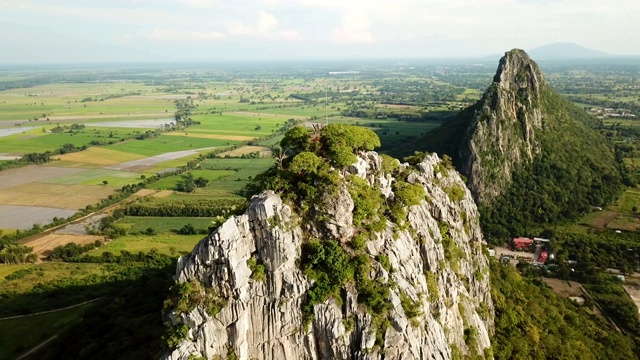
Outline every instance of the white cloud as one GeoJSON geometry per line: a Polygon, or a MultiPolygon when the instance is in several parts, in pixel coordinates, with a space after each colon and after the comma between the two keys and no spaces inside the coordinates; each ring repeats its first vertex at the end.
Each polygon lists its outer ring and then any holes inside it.
{"type": "Polygon", "coordinates": [[[298,31],[294,30],[281,30],[277,31],[277,37],[288,40],[295,41],[300,41],[305,39],[303,37],[298,31]]]}
{"type": "Polygon", "coordinates": [[[228,27],[227,30],[228,34],[232,36],[250,36],[269,39],[300,40],[304,39],[302,36],[297,30],[280,28],[278,19],[272,14],[265,11],[261,11],[255,25],[248,25],[242,22],[235,22],[228,27]]]}
{"type": "Polygon", "coordinates": [[[187,31],[181,31],[161,29],[156,29],[151,32],[144,35],[145,37],[151,40],[164,41],[179,41],[183,42],[192,41],[214,41],[226,38],[228,36],[224,33],[215,31],[209,32],[187,31]]]}
{"type": "Polygon", "coordinates": [[[354,43],[361,44],[372,43],[374,42],[374,38],[370,30],[371,24],[367,13],[358,8],[349,8],[342,15],[341,25],[333,29],[332,34],[335,41],[339,43],[354,43]]]}
{"type": "Polygon", "coordinates": [[[263,34],[268,34],[272,29],[278,25],[278,21],[275,16],[271,14],[261,10],[259,19],[257,25],[257,32],[263,34]]]}
{"type": "Polygon", "coordinates": [[[220,6],[219,1],[215,0],[178,0],[179,3],[186,5],[190,7],[199,9],[214,8],[220,6]]]}

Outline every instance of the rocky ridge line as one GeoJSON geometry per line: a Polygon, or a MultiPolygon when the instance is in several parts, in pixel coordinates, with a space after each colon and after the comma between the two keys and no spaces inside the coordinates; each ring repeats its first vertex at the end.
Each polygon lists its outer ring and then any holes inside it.
{"type": "MultiPolygon", "coordinates": [[[[488,261],[484,253],[476,206],[458,173],[445,167],[436,154],[425,157],[408,179],[409,183],[422,184],[427,194],[420,204],[408,209],[408,229],[402,230],[388,221],[386,229],[365,245],[370,258],[384,253],[388,258],[393,271],[388,271],[372,259],[371,277],[389,285],[391,289],[389,301],[394,305],[389,315],[391,325],[385,331],[383,348],[375,346],[376,330],[372,325],[373,317],[359,304],[355,287],[347,284],[341,305],[332,297],[314,307],[314,321],[305,329],[301,310],[306,292],[312,285],[299,268],[301,245],[312,235],[304,231],[300,219],[278,195],[268,191],[255,196],[244,215],[232,217],[195,247],[191,254],[181,257],[178,263],[176,278],[178,282],[198,281],[226,300],[226,304],[213,318],[202,303],[187,313],[171,312],[168,317],[173,325],[187,324],[187,338],[162,358],[174,360],[202,356],[208,359],[223,358],[231,352],[242,359],[449,359],[458,354],[474,354],[490,357],[489,334],[493,325],[493,308],[490,292],[488,261]],[[247,260],[253,255],[265,266],[266,280],[253,280],[247,260]],[[407,296],[418,304],[421,314],[412,319],[407,316],[401,304],[401,296],[407,296]],[[464,189],[464,197],[455,199],[449,194],[454,187],[464,189]],[[443,241],[445,235],[451,242],[443,241]]],[[[312,231],[339,239],[356,231],[351,223],[353,202],[346,190],[333,198],[322,201],[335,212],[328,224],[311,224],[312,231]]],[[[395,196],[391,187],[394,180],[390,175],[381,173],[382,159],[376,152],[359,154],[358,161],[347,171],[368,181],[370,185],[379,187],[387,198],[395,196]]]]}

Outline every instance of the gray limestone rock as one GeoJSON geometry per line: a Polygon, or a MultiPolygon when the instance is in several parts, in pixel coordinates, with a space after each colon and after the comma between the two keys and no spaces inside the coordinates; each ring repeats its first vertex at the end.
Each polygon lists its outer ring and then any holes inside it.
{"type": "MultiPolygon", "coordinates": [[[[283,359],[353,359],[370,360],[383,359],[450,359],[455,347],[463,354],[482,354],[490,346],[489,335],[493,326],[493,307],[489,288],[488,261],[484,253],[476,206],[458,173],[452,169],[444,169],[437,155],[428,155],[408,180],[424,187],[426,195],[421,204],[408,208],[408,227],[401,229],[389,222],[387,228],[367,243],[366,251],[372,256],[383,254],[388,257],[392,269],[389,273],[374,261],[371,272],[380,281],[389,284],[392,309],[389,314],[390,325],[384,333],[384,346],[376,346],[376,329],[372,317],[358,301],[357,289],[352,283],[345,284],[343,300],[329,299],[314,307],[314,319],[310,327],[304,327],[301,310],[306,292],[312,285],[298,267],[304,233],[302,224],[289,206],[276,194],[267,191],[254,197],[244,215],[229,218],[223,225],[199,243],[190,254],[180,258],[175,279],[179,282],[199,281],[227,300],[227,304],[212,318],[201,305],[186,314],[171,313],[168,317],[173,324],[187,324],[189,335],[177,348],[162,357],[167,360],[185,360],[192,356],[212,359],[219,355],[224,359],[230,348],[240,359],[278,360],[283,359]],[[266,281],[253,280],[246,262],[253,255],[265,265],[266,281]],[[403,296],[409,298],[420,309],[420,315],[409,319],[400,303],[403,296]],[[464,198],[452,200],[446,190],[457,185],[465,189],[464,198]],[[465,342],[465,329],[477,335],[472,349],[465,342]],[[443,235],[452,238],[444,242],[443,235]]],[[[314,223],[312,231],[339,239],[348,239],[354,232],[352,221],[353,202],[347,190],[342,188],[332,199],[324,199],[336,215],[323,227],[314,223]]],[[[361,154],[349,172],[366,180],[391,198],[393,177],[381,173],[381,159],[374,151],[361,154]]]]}

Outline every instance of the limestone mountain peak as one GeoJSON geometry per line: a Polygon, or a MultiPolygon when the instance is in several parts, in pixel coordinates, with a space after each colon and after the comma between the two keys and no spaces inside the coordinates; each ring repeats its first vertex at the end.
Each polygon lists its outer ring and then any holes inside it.
{"type": "Polygon", "coordinates": [[[522,90],[529,90],[538,93],[541,86],[545,85],[543,76],[538,66],[529,56],[524,50],[518,49],[514,49],[507,52],[500,60],[498,68],[493,80],[494,82],[499,84],[501,88],[517,91],[522,90]]]}

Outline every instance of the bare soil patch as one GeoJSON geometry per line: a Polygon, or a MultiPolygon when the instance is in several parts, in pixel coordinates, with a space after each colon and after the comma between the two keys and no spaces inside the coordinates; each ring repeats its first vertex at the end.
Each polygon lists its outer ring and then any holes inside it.
{"type": "Polygon", "coordinates": [[[142,189],[133,194],[133,196],[135,196],[142,197],[152,195],[156,193],[157,191],[158,190],[150,189],[142,189]]]}
{"type": "Polygon", "coordinates": [[[559,295],[567,298],[570,297],[584,296],[581,290],[582,285],[576,282],[564,280],[553,278],[543,278],[544,282],[553,289],[553,291],[559,295]]]}
{"type": "Polygon", "coordinates": [[[65,245],[69,243],[74,243],[80,245],[84,245],[93,243],[97,240],[104,241],[104,236],[86,235],[81,235],[59,234],[54,233],[52,234],[48,234],[23,244],[26,246],[32,247],[34,253],[38,254],[40,259],[46,258],[47,255],[56,247],[65,245]]]}
{"type": "Polygon", "coordinates": [[[225,152],[219,154],[218,156],[221,157],[228,156],[232,157],[236,157],[256,152],[260,153],[261,156],[268,156],[272,153],[268,147],[260,146],[244,146],[239,148],[225,152]]]}
{"type": "Polygon", "coordinates": [[[47,179],[77,173],[84,170],[83,169],[41,166],[34,165],[15,169],[11,169],[0,172],[0,189],[3,189],[47,179]]]}

